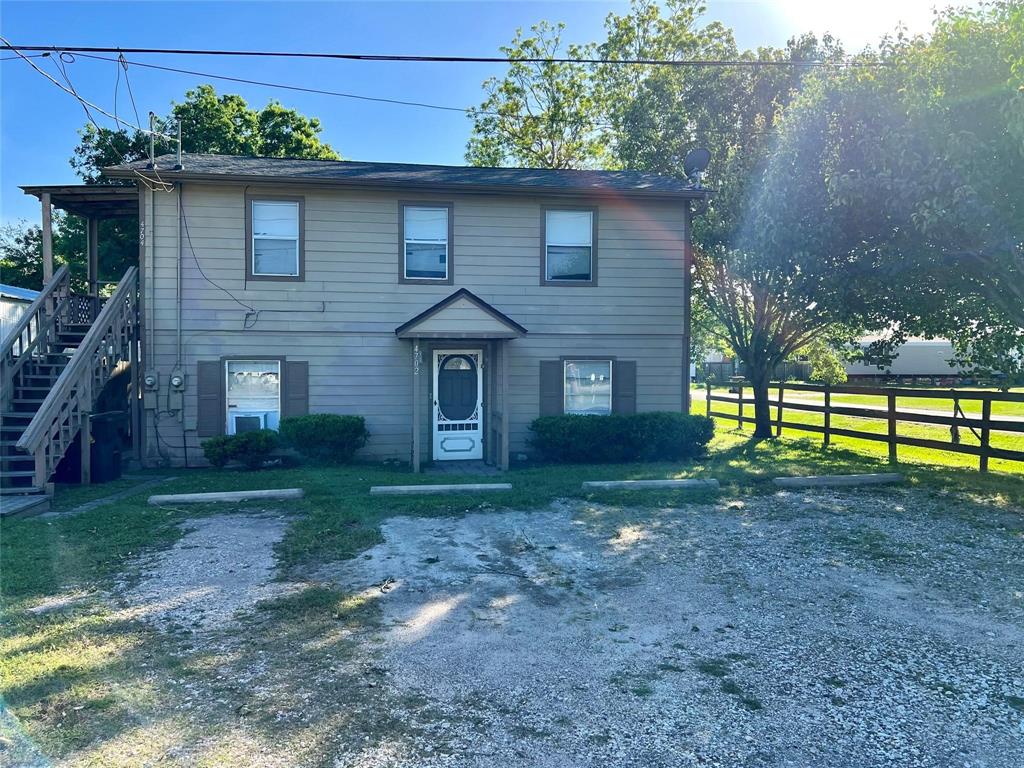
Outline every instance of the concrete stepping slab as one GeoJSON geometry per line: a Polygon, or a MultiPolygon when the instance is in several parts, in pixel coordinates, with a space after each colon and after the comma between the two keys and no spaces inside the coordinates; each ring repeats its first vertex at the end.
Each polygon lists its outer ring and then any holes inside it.
{"type": "Polygon", "coordinates": [[[400,495],[433,494],[511,490],[513,486],[509,483],[474,483],[470,484],[442,484],[420,485],[372,486],[369,492],[374,495],[400,495]]]}
{"type": "Polygon", "coordinates": [[[156,495],[149,497],[148,503],[152,505],[188,503],[233,502],[266,499],[298,499],[303,497],[304,491],[299,488],[290,488],[286,489],[275,489],[225,492],[193,493],[178,494],[156,495]]]}

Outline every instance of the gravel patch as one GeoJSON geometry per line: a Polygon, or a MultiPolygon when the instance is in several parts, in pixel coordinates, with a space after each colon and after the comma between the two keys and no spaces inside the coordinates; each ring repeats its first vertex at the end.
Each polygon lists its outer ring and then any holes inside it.
{"type": "Polygon", "coordinates": [[[486,512],[458,518],[392,518],[382,527],[386,542],[319,575],[354,593],[370,594],[382,610],[381,626],[361,632],[362,653],[381,669],[381,707],[410,726],[400,737],[377,734],[336,754],[335,765],[365,768],[408,766],[851,766],[979,766],[1016,768],[1024,763],[1024,541],[1020,513],[909,489],[886,490],[782,492],[766,497],[673,509],[630,510],[581,502],[558,504],[542,512],[486,512]]]}
{"type": "Polygon", "coordinates": [[[173,547],[136,564],[142,575],[138,582],[123,589],[123,595],[129,606],[127,615],[144,619],[164,627],[202,632],[224,628],[238,612],[250,609],[259,601],[280,596],[294,587],[274,580],[276,563],[272,548],[283,536],[287,523],[285,518],[275,515],[228,514],[190,520],[187,524],[189,530],[173,547]]]}

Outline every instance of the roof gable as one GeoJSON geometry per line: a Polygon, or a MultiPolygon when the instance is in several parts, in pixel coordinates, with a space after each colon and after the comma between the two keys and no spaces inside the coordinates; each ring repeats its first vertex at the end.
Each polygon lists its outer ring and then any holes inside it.
{"type": "Polygon", "coordinates": [[[468,290],[462,288],[395,329],[398,338],[514,338],[526,335],[528,330],[468,290]]]}

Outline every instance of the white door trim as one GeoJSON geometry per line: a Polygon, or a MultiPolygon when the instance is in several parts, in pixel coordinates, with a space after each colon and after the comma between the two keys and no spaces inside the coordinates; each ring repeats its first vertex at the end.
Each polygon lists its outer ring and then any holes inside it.
{"type": "Polygon", "coordinates": [[[483,460],[483,413],[484,407],[483,348],[440,349],[436,347],[432,352],[432,385],[433,399],[431,414],[431,428],[433,439],[433,457],[434,461],[457,460],[483,460]],[[477,378],[477,400],[475,410],[467,420],[448,420],[442,412],[439,405],[438,384],[441,360],[453,355],[467,355],[475,361],[477,378]]]}

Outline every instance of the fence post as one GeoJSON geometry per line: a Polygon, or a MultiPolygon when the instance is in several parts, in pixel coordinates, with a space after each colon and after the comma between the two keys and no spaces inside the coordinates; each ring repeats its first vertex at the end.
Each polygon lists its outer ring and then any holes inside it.
{"type": "Polygon", "coordinates": [[[706,380],[705,382],[706,392],[706,414],[709,419],[711,416],[712,405],[711,396],[711,385],[710,381],[706,380]]]}
{"type": "Polygon", "coordinates": [[[898,459],[897,454],[896,431],[896,396],[894,392],[890,391],[887,396],[888,404],[888,456],[890,464],[896,464],[898,459]]]}
{"type": "Polygon", "coordinates": [[[784,394],[784,383],[780,381],[778,389],[777,421],[776,433],[776,437],[780,437],[782,433],[783,402],[784,394]]]}
{"type": "Polygon", "coordinates": [[[981,452],[979,456],[979,471],[983,473],[987,473],[988,469],[990,438],[990,431],[989,424],[991,417],[991,399],[986,397],[983,401],[982,413],[981,444],[981,452]]]}
{"type": "Polygon", "coordinates": [[[742,430],[744,422],[743,385],[737,385],[738,395],[738,429],[742,430]]]}
{"type": "Polygon", "coordinates": [[[831,398],[830,385],[825,383],[824,392],[824,430],[823,447],[828,447],[830,443],[830,414],[831,398]]]}

